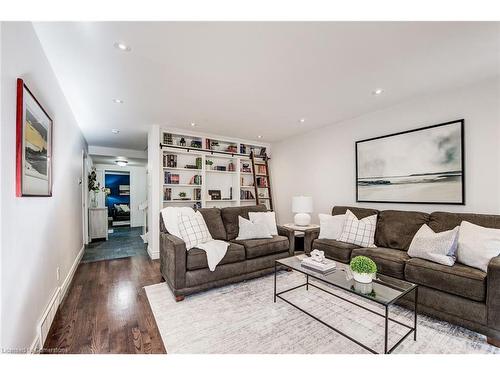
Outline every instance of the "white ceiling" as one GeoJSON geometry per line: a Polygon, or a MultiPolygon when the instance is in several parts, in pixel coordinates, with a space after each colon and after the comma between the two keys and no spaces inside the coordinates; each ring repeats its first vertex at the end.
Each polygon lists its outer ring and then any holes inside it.
{"type": "Polygon", "coordinates": [[[147,159],[128,157],[118,157],[102,155],[98,155],[90,154],[90,156],[94,165],[96,164],[115,165],[118,171],[121,167],[116,165],[116,160],[125,160],[128,162],[127,166],[130,167],[138,166],[145,167],[147,164],[147,159]]]}
{"type": "Polygon", "coordinates": [[[104,22],[100,23],[34,23],[35,29],[85,136],[91,145],[139,149],[145,149],[147,128],[152,124],[191,129],[190,122],[196,122],[200,132],[253,139],[262,134],[263,141],[270,142],[388,106],[414,96],[459,86],[500,74],[500,22],[391,22],[262,23],[208,22],[104,22]],[[117,41],[122,41],[131,46],[131,52],[122,52],[112,46],[117,41]],[[376,97],[370,92],[379,86],[385,89],[384,95],[376,97]],[[114,104],[112,98],[122,98],[123,104],[114,104]],[[121,129],[118,135],[110,133],[113,128],[121,129]],[[304,124],[298,122],[301,117],[307,118],[304,124]]]}

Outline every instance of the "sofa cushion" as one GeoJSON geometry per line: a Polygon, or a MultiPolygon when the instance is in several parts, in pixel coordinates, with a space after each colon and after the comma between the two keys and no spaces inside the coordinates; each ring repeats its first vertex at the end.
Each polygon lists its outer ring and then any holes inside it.
{"type": "Polygon", "coordinates": [[[377,264],[377,272],[389,276],[395,277],[400,279],[404,279],[404,270],[406,261],[410,259],[410,258],[405,251],[389,248],[379,247],[377,248],[361,248],[352,250],[351,259],[356,256],[362,255],[370,258],[377,264]]]}
{"type": "Polygon", "coordinates": [[[411,242],[415,234],[422,226],[424,224],[428,223],[430,215],[422,212],[408,211],[387,210],[385,211],[381,211],[378,216],[377,227],[375,235],[375,244],[380,247],[384,247],[403,250],[408,250],[411,242]]]}
{"type": "Polygon", "coordinates": [[[379,211],[374,209],[366,208],[355,207],[343,206],[334,206],[332,210],[332,215],[340,215],[345,214],[349,209],[358,219],[362,219],[366,217],[374,215],[379,213],[379,211]]]}
{"type": "Polygon", "coordinates": [[[458,263],[456,263],[452,266],[446,266],[426,260],[417,258],[412,258],[407,262],[405,270],[405,277],[408,281],[446,292],[477,301],[484,301],[486,296],[486,273],[480,270],[458,263]]]}
{"type": "Polygon", "coordinates": [[[314,239],[312,246],[312,250],[316,249],[324,251],[326,257],[345,263],[349,263],[352,250],[360,247],[359,246],[331,239],[314,239]]]}
{"type": "Polygon", "coordinates": [[[248,212],[263,212],[267,211],[267,207],[264,204],[260,205],[252,206],[230,207],[222,208],[221,211],[222,220],[227,234],[227,240],[233,240],[238,236],[239,230],[238,220],[238,216],[241,216],[246,219],[249,219],[248,212]]]}
{"type": "Polygon", "coordinates": [[[435,232],[439,232],[452,229],[460,225],[462,221],[467,221],[473,224],[489,228],[500,228],[500,215],[475,214],[467,213],[432,212],[430,216],[428,227],[432,228],[435,232]]]}
{"type": "Polygon", "coordinates": [[[226,240],[227,236],[223,222],[221,214],[221,210],[218,208],[202,208],[198,210],[203,216],[206,224],[213,239],[226,240]]]}
{"type": "Polygon", "coordinates": [[[277,253],[289,250],[289,242],[287,237],[282,236],[274,236],[270,239],[260,239],[238,240],[234,240],[230,242],[236,243],[244,246],[246,251],[246,258],[250,259],[277,253]]]}
{"type": "MultiPolygon", "coordinates": [[[[197,248],[193,248],[187,252],[186,266],[187,270],[193,270],[205,268],[208,268],[207,257],[205,251],[197,248]]],[[[230,243],[227,250],[226,254],[220,262],[219,265],[245,261],[245,251],[244,247],[238,244],[234,243],[230,243]]]]}

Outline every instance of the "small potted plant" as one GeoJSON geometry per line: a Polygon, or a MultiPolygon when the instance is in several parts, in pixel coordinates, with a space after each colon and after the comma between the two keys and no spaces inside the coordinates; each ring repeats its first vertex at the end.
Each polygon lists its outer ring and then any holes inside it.
{"type": "Polygon", "coordinates": [[[355,281],[362,283],[371,283],[377,271],[377,267],[374,261],[369,258],[365,256],[356,256],[351,260],[350,265],[351,270],[352,270],[355,281]]]}
{"type": "Polygon", "coordinates": [[[187,195],[187,193],[185,192],[179,192],[179,197],[183,200],[185,200],[187,195]]]}

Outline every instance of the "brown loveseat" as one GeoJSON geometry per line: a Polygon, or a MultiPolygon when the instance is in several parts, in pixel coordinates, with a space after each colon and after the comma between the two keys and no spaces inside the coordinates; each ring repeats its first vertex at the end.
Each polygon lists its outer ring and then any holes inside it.
{"type": "MultiPolygon", "coordinates": [[[[344,214],[348,209],[360,219],[378,213],[375,241],[376,248],[361,248],[355,245],[328,239],[318,239],[319,230],[315,232],[311,248],[323,250],[326,256],[347,264],[353,256],[364,255],[374,260],[380,273],[419,284],[418,312],[442,319],[489,336],[487,341],[499,347],[500,341],[500,255],[491,260],[486,273],[478,269],[458,263],[450,267],[419,258],[409,258],[407,252],[414,235],[424,223],[437,232],[453,229],[464,220],[482,226],[492,228],[500,228],[500,215],[490,215],[440,212],[426,213],[422,212],[387,210],[382,211],[365,208],[337,206],[332,209],[332,215],[344,214]]],[[[409,299],[402,303],[408,307],[413,306],[409,299]]]]}
{"type": "Polygon", "coordinates": [[[293,249],[290,253],[289,231],[278,227],[278,235],[270,239],[236,240],[239,231],[238,215],[248,219],[248,212],[267,212],[265,205],[258,206],[231,207],[225,208],[205,208],[199,210],[203,216],[213,238],[230,242],[226,255],[217,266],[213,272],[208,269],[206,254],[203,250],[194,248],[186,252],[185,243],[179,238],[168,233],[160,216],[160,268],[162,276],[167,282],[178,301],[182,300],[186,295],[219,286],[261,276],[274,271],[275,260],[293,255],[293,249]]]}

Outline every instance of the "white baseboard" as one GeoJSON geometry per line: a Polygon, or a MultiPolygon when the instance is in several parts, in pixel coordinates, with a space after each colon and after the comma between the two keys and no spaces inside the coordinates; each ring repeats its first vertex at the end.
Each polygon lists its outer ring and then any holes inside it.
{"type": "Polygon", "coordinates": [[[50,301],[37,325],[37,333],[31,345],[30,350],[31,353],[37,353],[41,350],[57,310],[68,290],[77,268],[84,253],[85,247],[84,244],[79,251],[69,271],[62,284],[56,288],[50,301]]]}
{"type": "Polygon", "coordinates": [[[60,301],[62,301],[66,294],[70,285],[74,275],[84,253],[85,247],[83,245],[76,257],[64,281],[61,286],[61,296],[60,301]]]}
{"type": "Polygon", "coordinates": [[[159,259],[159,252],[157,251],[158,252],[153,252],[153,251],[149,245],[147,247],[147,251],[149,255],[152,260],[159,259]]]}

